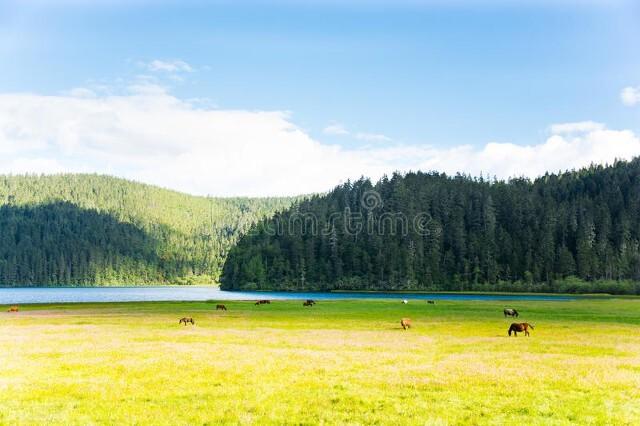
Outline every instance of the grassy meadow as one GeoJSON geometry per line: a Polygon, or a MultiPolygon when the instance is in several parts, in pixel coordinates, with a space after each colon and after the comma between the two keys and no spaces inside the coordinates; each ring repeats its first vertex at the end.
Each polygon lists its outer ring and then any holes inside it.
{"type": "Polygon", "coordinates": [[[627,425],[640,424],[640,299],[584,299],[562,302],[521,301],[506,304],[520,310],[520,321],[535,324],[531,337],[507,337],[507,328],[515,320],[503,318],[504,301],[439,301],[434,306],[413,299],[407,306],[395,301],[321,301],[312,308],[303,308],[300,301],[275,301],[270,305],[255,306],[249,302],[223,302],[229,311],[215,311],[216,302],[73,304],[22,306],[19,313],[0,312],[0,424],[15,425],[42,424],[329,424],[598,424],[627,425]],[[403,332],[398,321],[404,316],[413,319],[413,329],[403,332]],[[193,316],[196,326],[177,325],[182,316],[193,316]]]}

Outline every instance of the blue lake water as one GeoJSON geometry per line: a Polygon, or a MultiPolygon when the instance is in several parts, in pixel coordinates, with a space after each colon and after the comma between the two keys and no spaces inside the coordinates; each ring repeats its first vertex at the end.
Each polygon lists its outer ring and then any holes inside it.
{"type": "Polygon", "coordinates": [[[0,288],[0,304],[58,303],[69,302],[119,302],[142,301],[193,301],[216,300],[245,300],[268,299],[276,300],[297,299],[312,299],[327,300],[350,299],[414,299],[423,300],[427,299],[438,300],[506,300],[568,301],[575,298],[561,295],[501,294],[430,293],[369,293],[349,292],[327,293],[297,292],[238,292],[222,291],[215,287],[197,286],[158,286],[156,287],[95,287],[85,288],[72,287],[56,288],[0,288]]]}

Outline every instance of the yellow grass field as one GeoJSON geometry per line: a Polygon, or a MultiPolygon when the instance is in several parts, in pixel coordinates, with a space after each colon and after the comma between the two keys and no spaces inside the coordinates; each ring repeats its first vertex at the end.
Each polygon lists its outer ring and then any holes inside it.
{"type": "Polygon", "coordinates": [[[303,307],[300,301],[274,301],[271,305],[255,306],[249,302],[223,302],[229,311],[215,311],[216,302],[85,304],[22,306],[19,313],[0,312],[0,425],[155,424],[205,425],[210,424],[444,424],[546,425],[583,424],[640,425],[640,299],[585,299],[561,302],[526,301],[510,303],[521,311],[520,321],[535,324],[531,337],[507,337],[507,328],[515,320],[503,318],[504,302],[450,301],[431,305],[415,300],[404,306],[397,301],[320,301],[315,307],[303,307]],[[398,321],[403,317],[412,318],[413,328],[403,332],[398,321]],[[196,326],[180,326],[177,321],[184,316],[193,316],[196,326]]]}

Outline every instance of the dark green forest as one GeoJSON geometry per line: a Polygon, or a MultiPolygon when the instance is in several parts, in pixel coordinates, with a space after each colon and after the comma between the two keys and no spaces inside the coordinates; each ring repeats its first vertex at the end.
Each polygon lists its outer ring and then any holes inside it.
{"type": "Polygon", "coordinates": [[[0,176],[0,286],[123,285],[217,283],[228,251],[254,223],[290,206],[294,198],[213,198],[192,196],[152,186],[101,175],[64,174],[45,176],[0,176]]]}
{"type": "Polygon", "coordinates": [[[576,171],[546,175],[534,180],[520,178],[507,181],[432,173],[394,174],[375,183],[363,179],[338,186],[327,195],[315,196],[297,203],[293,208],[261,221],[230,252],[223,270],[222,289],[334,290],[404,290],[598,292],[640,294],[640,159],[617,163],[611,166],[594,166],[576,171]]]}

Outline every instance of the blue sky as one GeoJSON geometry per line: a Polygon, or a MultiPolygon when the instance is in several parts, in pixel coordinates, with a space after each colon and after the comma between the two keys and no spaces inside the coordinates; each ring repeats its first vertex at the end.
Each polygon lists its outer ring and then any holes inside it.
{"type": "Polygon", "coordinates": [[[598,122],[610,129],[640,133],[640,107],[621,102],[621,90],[640,86],[640,2],[526,1],[424,1],[199,2],[87,1],[0,1],[0,94],[28,93],[40,96],[65,96],[72,88],[118,88],[141,79],[162,87],[173,98],[212,110],[288,111],[286,119],[317,143],[352,151],[403,147],[445,150],[467,145],[481,151],[491,141],[526,146],[547,143],[553,123],[598,122]],[[189,71],[152,71],[151,62],[188,64],[189,71]]]}

